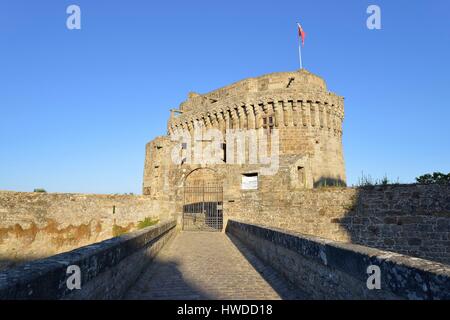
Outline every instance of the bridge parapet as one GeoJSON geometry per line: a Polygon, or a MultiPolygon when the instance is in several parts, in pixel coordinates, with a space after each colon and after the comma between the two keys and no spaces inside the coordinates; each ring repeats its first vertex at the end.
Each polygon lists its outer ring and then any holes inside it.
{"type": "Polygon", "coordinates": [[[126,291],[136,280],[142,271],[165,244],[176,232],[176,220],[169,220],[150,227],[64,253],[47,258],[30,262],[15,268],[0,273],[0,299],[120,299],[126,291]],[[69,266],[75,266],[79,268],[81,278],[81,288],[69,288],[68,281],[72,273],[67,271],[69,266]]]}
{"type": "Polygon", "coordinates": [[[293,232],[251,224],[234,220],[228,220],[226,232],[235,237],[248,247],[265,262],[269,264],[291,282],[310,295],[311,299],[450,299],[450,266],[436,262],[431,261],[358,245],[343,243],[293,232]],[[380,289],[369,289],[367,282],[372,273],[368,274],[368,269],[379,268],[380,289]]]}

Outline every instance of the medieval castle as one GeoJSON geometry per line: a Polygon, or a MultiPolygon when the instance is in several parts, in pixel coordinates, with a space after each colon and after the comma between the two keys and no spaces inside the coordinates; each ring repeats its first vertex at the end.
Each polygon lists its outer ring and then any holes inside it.
{"type": "Polygon", "coordinates": [[[156,198],[173,199],[173,194],[179,187],[196,181],[216,179],[223,183],[225,198],[230,198],[242,189],[282,189],[291,190],[309,188],[326,185],[331,186],[344,186],[346,181],[342,142],[342,124],[344,116],[344,98],[327,90],[325,80],[303,69],[295,72],[280,72],[243,80],[205,94],[190,93],[187,101],[180,104],[179,110],[172,110],[168,125],[168,136],[158,137],[147,144],[143,186],[143,194],[156,198]],[[193,146],[200,141],[204,142],[202,148],[207,148],[208,144],[215,143],[221,152],[219,157],[222,161],[211,163],[206,162],[185,161],[193,158],[193,146]],[[275,147],[277,152],[275,160],[277,169],[265,175],[263,170],[274,163],[264,164],[256,158],[252,162],[251,146],[255,146],[254,151],[261,151],[255,145],[261,145],[261,138],[267,142],[268,149],[267,154],[273,154],[275,147]],[[241,143],[234,141],[235,137],[226,132],[253,132],[255,137],[254,142],[248,136],[241,143]],[[182,145],[184,155],[181,162],[174,163],[172,154],[177,145],[182,145]],[[245,144],[247,147],[240,160],[236,162],[237,149],[245,144]],[[218,141],[214,141],[208,133],[212,129],[219,134],[218,141]],[[184,131],[188,139],[184,141],[173,138],[184,131]],[[269,136],[274,130],[278,130],[276,141],[269,136]]]}
{"type": "Polygon", "coordinates": [[[171,110],[166,136],[158,137],[147,144],[144,170],[143,195],[101,195],[0,191],[0,299],[240,299],[450,299],[450,186],[412,184],[408,185],[382,185],[358,188],[347,188],[342,144],[343,98],[329,91],[323,79],[303,69],[295,72],[282,72],[246,79],[203,95],[191,93],[177,110],[171,110]],[[79,290],[68,284],[69,268],[76,266],[81,274],[79,290]],[[372,270],[379,270],[378,286],[368,282],[372,270]],[[272,268],[268,274],[256,268],[257,263],[272,268]],[[179,232],[186,231],[225,231],[221,232],[179,232]],[[160,222],[153,226],[147,226],[152,221],[160,222]]]}

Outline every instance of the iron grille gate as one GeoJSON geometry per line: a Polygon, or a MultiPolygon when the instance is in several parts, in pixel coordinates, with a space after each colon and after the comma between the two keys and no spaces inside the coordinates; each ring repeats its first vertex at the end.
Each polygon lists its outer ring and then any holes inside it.
{"type": "Polygon", "coordinates": [[[183,224],[183,230],[196,231],[221,231],[223,227],[223,190],[222,185],[216,182],[202,182],[199,184],[184,186],[183,224]]]}

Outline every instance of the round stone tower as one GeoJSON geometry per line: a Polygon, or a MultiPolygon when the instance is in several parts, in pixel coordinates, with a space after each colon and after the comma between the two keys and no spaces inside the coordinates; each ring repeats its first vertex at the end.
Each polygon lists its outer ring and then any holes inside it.
{"type": "MultiPolygon", "coordinates": [[[[342,144],[342,124],[344,116],[344,98],[328,91],[325,80],[303,69],[298,71],[273,73],[254,78],[245,79],[205,94],[189,93],[188,99],[180,105],[179,110],[172,110],[168,125],[168,137],[158,137],[158,147],[147,146],[154,154],[148,153],[144,175],[144,188],[159,185],[154,179],[165,179],[170,184],[181,185],[185,177],[192,171],[205,166],[215,170],[219,176],[224,177],[224,185],[237,190],[241,188],[241,178],[243,174],[259,174],[258,164],[247,163],[224,165],[220,164],[200,165],[186,163],[170,164],[170,149],[173,149],[172,137],[183,131],[188,132],[193,136],[196,127],[201,127],[203,131],[214,129],[223,133],[223,145],[229,145],[227,132],[231,130],[277,132],[279,137],[278,141],[279,155],[279,170],[271,177],[259,177],[267,182],[267,187],[275,184],[283,188],[311,188],[319,186],[344,186],[346,180],[342,144]],[[167,159],[162,163],[152,163],[151,159],[167,159]],[[165,175],[161,170],[162,166],[168,170],[165,175]],[[158,170],[158,175],[151,171],[158,170]]],[[[227,158],[224,154],[224,164],[230,163],[227,158]]],[[[167,186],[166,190],[170,190],[172,186],[167,186]]],[[[249,156],[248,151],[246,155],[247,161],[249,156]]]]}

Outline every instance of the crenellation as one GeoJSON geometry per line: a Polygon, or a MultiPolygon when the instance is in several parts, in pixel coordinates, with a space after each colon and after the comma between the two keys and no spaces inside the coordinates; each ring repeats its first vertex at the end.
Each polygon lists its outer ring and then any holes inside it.
{"type": "MultiPolygon", "coordinates": [[[[342,107],[332,102],[332,99],[310,99],[313,97],[302,97],[295,99],[290,96],[284,97],[278,96],[263,96],[262,99],[249,99],[245,102],[235,102],[231,104],[224,104],[221,108],[230,112],[239,120],[235,123],[235,128],[244,128],[248,121],[249,116],[257,117],[257,110],[253,110],[253,115],[250,115],[246,110],[247,105],[258,106],[262,104],[269,104],[271,109],[275,110],[275,122],[277,127],[282,123],[281,127],[297,126],[296,118],[298,118],[297,112],[301,113],[302,109],[296,110],[296,104],[309,103],[311,108],[310,113],[315,116],[310,118],[311,122],[309,125],[305,121],[305,125],[330,130],[332,127],[328,118],[331,116],[331,110],[335,110],[338,117],[342,117],[342,107]]],[[[188,118],[197,117],[205,119],[205,125],[218,126],[218,115],[206,109],[193,112],[186,112],[185,115],[180,115],[181,118],[188,118]]],[[[170,119],[169,125],[176,120],[170,119]]],[[[272,112],[265,109],[265,112],[272,112]]]]}
{"type": "Polygon", "coordinates": [[[245,111],[247,116],[247,129],[254,129],[255,127],[255,118],[254,109],[253,105],[249,104],[248,103],[245,107],[245,111]]]}
{"type": "Polygon", "coordinates": [[[238,122],[238,127],[239,129],[243,129],[244,128],[245,120],[245,115],[243,107],[240,103],[236,106],[236,111],[238,119],[237,124],[238,122]]]}
{"type": "Polygon", "coordinates": [[[297,104],[294,100],[290,99],[288,101],[292,109],[292,115],[291,113],[292,121],[292,126],[297,127],[299,126],[299,110],[297,104]]]}
{"type": "Polygon", "coordinates": [[[254,104],[255,118],[255,129],[260,129],[262,126],[262,122],[263,106],[262,102],[259,102],[259,101],[254,104]]]}
{"type": "Polygon", "coordinates": [[[317,123],[317,111],[316,104],[311,101],[307,101],[308,105],[309,103],[310,115],[311,127],[315,128],[317,123]]]}

